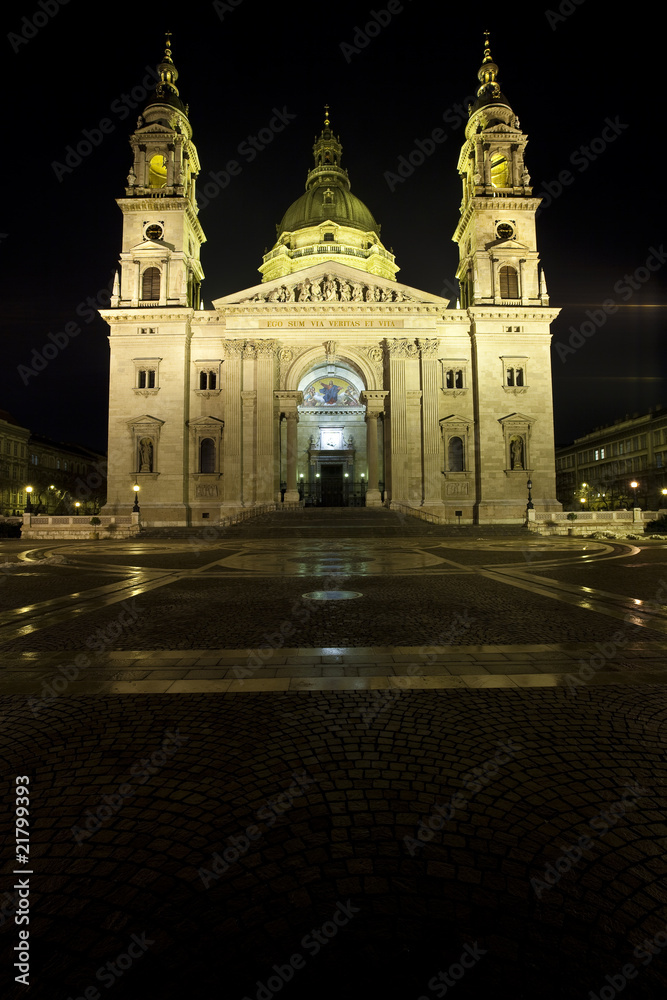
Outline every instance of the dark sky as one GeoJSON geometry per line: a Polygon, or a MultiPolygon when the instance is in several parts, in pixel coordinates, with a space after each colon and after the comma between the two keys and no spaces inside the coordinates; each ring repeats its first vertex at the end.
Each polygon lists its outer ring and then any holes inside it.
{"type": "Polygon", "coordinates": [[[256,283],[262,252],[275,241],[275,225],[303,187],[325,102],[330,104],[333,127],[340,135],[353,189],[381,223],[383,243],[394,250],[404,283],[451,297],[458,253],[452,239],[462,194],[456,166],[463,135],[456,108],[475,92],[485,30],[490,30],[502,87],[529,137],[527,161],[536,195],[547,193],[538,221],[538,243],[553,305],[563,309],[554,326],[553,369],[557,443],[565,443],[603,423],[666,401],[663,335],[667,268],[650,255],[665,240],[663,157],[655,131],[654,96],[660,92],[659,24],[650,25],[651,4],[637,7],[645,20],[610,20],[608,6],[592,1],[554,5],[512,5],[512,22],[502,20],[499,4],[458,5],[393,1],[391,17],[383,3],[289,4],[262,6],[255,0],[154,6],[149,17],[125,17],[128,7],[42,0],[52,17],[36,2],[10,3],[3,8],[4,80],[4,213],[0,226],[3,362],[0,405],[36,432],[106,450],[107,327],[86,303],[104,299],[120,250],[121,214],[113,199],[122,195],[130,163],[129,137],[141,108],[127,110],[122,101],[162,57],[164,30],[170,30],[181,98],[188,103],[205,184],[233,158],[243,169],[199,214],[208,242],[203,248],[204,302],[256,283]],[[438,127],[448,136],[405,183],[390,185],[385,175],[438,127]],[[252,161],[238,147],[269,124],[276,108],[295,117],[252,161]],[[57,337],[69,322],[82,330],[37,375],[25,375],[53,333],[57,337]],[[100,141],[67,172],[66,151],[83,141],[86,131],[100,141]],[[388,23],[370,39],[356,30],[373,21],[372,10],[388,23]],[[619,307],[610,316],[599,310],[605,299],[619,307]],[[562,171],[569,181],[554,198],[562,171]]]}

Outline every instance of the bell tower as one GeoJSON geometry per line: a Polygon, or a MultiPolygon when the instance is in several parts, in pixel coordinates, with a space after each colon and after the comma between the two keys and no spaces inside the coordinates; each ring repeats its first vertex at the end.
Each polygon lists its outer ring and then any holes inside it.
{"type": "Polygon", "coordinates": [[[535,214],[541,199],[532,196],[532,189],[524,158],[528,138],[520,129],[519,120],[497,83],[498,69],[491,56],[487,31],[482,64],[478,72],[479,86],[475,103],[469,107],[469,117],[458,165],[463,187],[460,219],[453,238],[460,248],[457,275],[460,284],[462,308],[478,305],[500,305],[547,306],[549,302],[536,244],[535,214]]]}
{"type": "Polygon", "coordinates": [[[123,233],[119,280],[114,285],[111,308],[183,306],[198,309],[200,304],[200,290],[203,273],[200,260],[200,249],[205,238],[197,216],[198,210],[195,198],[195,183],[200,167],[188,117],[188,106],[182,102],[176,85],[178,74],[173,62],[168,33],[163,60],[158,66],[159,81],[144,110],[130,139],[133,155],[124,197],[116,200],[123,214],[123,233]]]}
{"type": "Polygon", "coordinates": [[[473,516],[478,523],[510,523],[561,508],[556,499],[550,347],[552,323],[560,310],[551,308],[537,249],[535,215],[542,199],[534,196],[524,158],[527,139],[512,108],[497,82],[498,68],[492,58],[487,32],[476,100],[470,107],[458,168],[463,187],[460,219],[453,238],[459,247],[458,278],[461,292],[460,301],[469,316],[474,430],[475,499],[473,516]]]}

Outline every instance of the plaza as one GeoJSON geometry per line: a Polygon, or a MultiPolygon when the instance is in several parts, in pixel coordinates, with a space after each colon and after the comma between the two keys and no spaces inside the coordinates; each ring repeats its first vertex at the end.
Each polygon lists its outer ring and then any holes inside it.
{"type": "MultiPolygon", "coordinates": [[[[664,541],[541,537],[517,527],[432,525],[384,508],[305,509],[270,513],[231,527],[143,534],[137,540],[3,541],[0,690],[6,789],[18,775],[31,776],[30,887],[31,996],[57,998],[103,995],[181,997],[406,997],[488,997],[499,989],[515,998],[609,998],[630,984],[632,997],[656,997],[665,987],[665,776],[664,747],[667,572],[664,541]]],[[[3,977],[11,969],[17,937],[11,854],[5,852],[0,910],[3,977]]],[[[5,812],[4,844],[13,844],[11,812],[5,812]]],[[[16,982],[5,995],[24,995],[16,982]]]]}

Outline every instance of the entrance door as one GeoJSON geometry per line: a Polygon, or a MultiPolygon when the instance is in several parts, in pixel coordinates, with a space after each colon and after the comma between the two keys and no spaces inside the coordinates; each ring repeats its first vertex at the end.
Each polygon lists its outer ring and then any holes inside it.
{"type": "Polygon", "coordinates": [[[323,463],[321,466],[321,500],[322,506],[333,507],[338,507],[343,506],[343,464],[323,463]]]}

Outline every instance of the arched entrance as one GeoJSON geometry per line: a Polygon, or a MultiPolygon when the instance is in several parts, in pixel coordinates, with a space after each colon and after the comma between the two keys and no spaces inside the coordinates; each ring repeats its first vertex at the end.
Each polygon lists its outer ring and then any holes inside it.
{"type": "Polygon", "coordinates": [[[299,408],[297,479],[300,496],[306,506],[338,507],[347,506],[364,506],[368,478],[366,428],[365,422],[366,408],[360,397],[366,386],[359,372],[347,361],[330,359],[314,365],[301,379],[298,387],[304,397],[299,408]]]}

